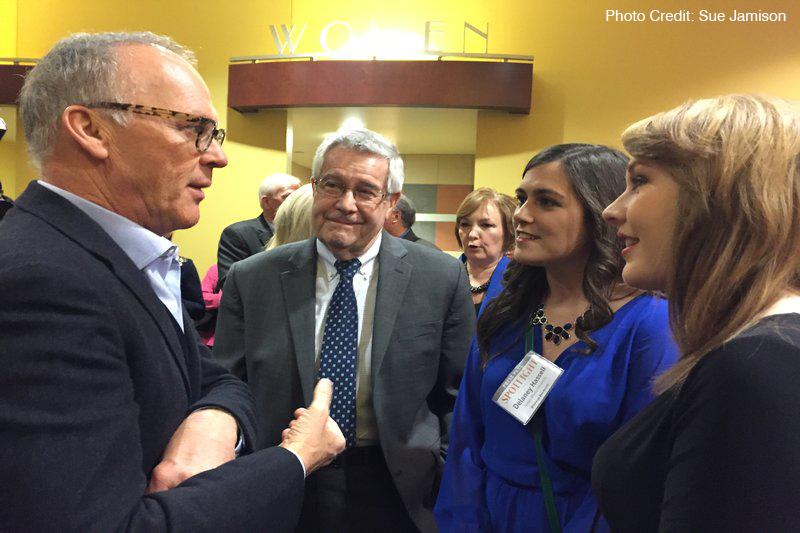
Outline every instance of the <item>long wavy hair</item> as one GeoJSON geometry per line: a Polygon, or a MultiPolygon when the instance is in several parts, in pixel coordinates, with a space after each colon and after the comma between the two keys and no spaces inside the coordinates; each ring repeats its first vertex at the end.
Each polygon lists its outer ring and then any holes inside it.
{"type": "MultiPolygon", "coordinates": [[[[624,262],[621,257],[621,245],[616,238],[616,230],[603,221],[602,212],[625,188],[625,176],[628,159],[622,152],[602,145],[572,143],[552,146],[535,155],[524,168],[523,175],[533,168],[557,161],[568,178],[577,197],[583,206],[584,220],[590,248],[583,280],[583,292],[589,303],[589,308],[576,322],[576,334],[588,347],[589,354],[598,347],[588,334],[610,322],[613,316],[609,303],[616,285],[621,282],[621,273],[624,262]]],[[[478,322],[477,337],[483,363],[509,347],[502,348],[496,353],[490,354],[491,340],[497,332],[513,323],[527,320],[548,293],[548,286],[544,267],[527,265],[512,261],[505,274],[503,291],[485,309],[478,322]]]]}
{"type": "Polygon", "coordinates": [[[758,321],[763,312],[781,298],[787,289],[800,289],[800,110],[780,99],[751,95],[729,95],[716,98],[694,101],[634,123],[622,134],[623,145],[635,157],[652,161],[666,170],[679,185],[676,223],[672,237],[672,258],[665,289],[670,302],[670,325],[681,354],[679,362],[655,381],[657,393],[681,385],[696,363],[704,356],[758,321]]]}

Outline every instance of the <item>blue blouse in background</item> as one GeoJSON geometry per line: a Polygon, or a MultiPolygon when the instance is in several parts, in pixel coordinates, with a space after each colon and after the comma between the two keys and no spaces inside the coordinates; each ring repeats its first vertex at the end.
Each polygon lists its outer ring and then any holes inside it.
{"type": "MultiPolygon", "coordinates": [[[[479,307],[478,316],[482,313],[488,303],[502,292],[503,286],[503,277],[506,270],[509,265],[510,261],[507,256],[503,255],[493,271],[489,281],[489,285],[482,301],[479,307]]],[[[460,259],[465,265],[467,259],[465,254],[461,254],[460,259]]]]}
{"type": "MultiPolygon", "coordinates": [[[[564,372],[539,410],[544,413],[543,444],[561,526],[564,531],[586,532],[591,530],[597,507],[590,485],[592,460],[599,446],[617,429],[651,401],[651,380],[675,362],[678,354],[668,327],[667,301],[643,294],[618,309],[610,323],[589,335],[599,345],[592,354],[579,353],[587,346],[580,340],[565,350],[555,362],[564,372]]],[[[490,360],[483,371],[477,343],[473,340],[456,404],[450,432],[448,456],[435,510],[440,531],[549,532],[532,432],[491,401],[492,395],[524,355],[524,320],[500,332],[492,342],[490,353],[503,352],[490,360]]],[[[534,348],[541,354],[541,337],[539,333],[534,348]]],[[[601,519],[597,530],[607,529],[601,519]]]]}

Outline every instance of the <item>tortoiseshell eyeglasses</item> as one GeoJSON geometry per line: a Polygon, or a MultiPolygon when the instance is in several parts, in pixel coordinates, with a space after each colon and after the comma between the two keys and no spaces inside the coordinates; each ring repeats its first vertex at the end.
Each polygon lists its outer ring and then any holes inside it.
{"type": "Polygon", "coordinates": [[[178,120],[191,124],[197,133],[196,143],[196,147],[199,152],[205,152],[210,146],[212,141],[216,140],[221,146],[225,138],[226,133],[224,129],[216,127],[217,123],[213,120],[205,117],[185,113],[166,109],[136,104],[109,102],[98,102],[84,105],[89,108],[111,109],[146,115],[178,120]]]}

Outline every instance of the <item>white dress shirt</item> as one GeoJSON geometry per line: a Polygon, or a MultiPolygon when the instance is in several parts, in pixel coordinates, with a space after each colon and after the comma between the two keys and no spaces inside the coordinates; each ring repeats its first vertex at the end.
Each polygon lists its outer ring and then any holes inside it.
{"type": "MultiPolygon", "coordinates": [[[[352,280],[357,304],[358,320],[358,333],[356,395],[356,433],[357,445],[377,444],[378,438],[374,412],[372,405],[372,395],[370,379],[373,328],[378,276],[378,263],[377,258],[383,236],[379,233],[372,245],[358,258],[362,265],[352,280]]],[[[319,365],[328,307],[334,292],[339,282],[339,275],[334,265],[336,258],[323,242],[318,239],[316,245],[318,255],[317,259],[315,301],[315,349],[317,369],[319,365]]]]}

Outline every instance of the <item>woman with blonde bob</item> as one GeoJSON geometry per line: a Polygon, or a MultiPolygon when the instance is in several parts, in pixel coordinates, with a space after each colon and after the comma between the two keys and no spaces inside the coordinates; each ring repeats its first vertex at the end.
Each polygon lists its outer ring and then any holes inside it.
{"type": "Polygon", "coordinates": [[[310,238],[314,233],[311,212],[313,193],[311,184],[305,184],[290,194],[277,210],[274,221],[275,227],[275,232],[273,236],[268,242],[265,249],[270,250],[282,245],[310,238]]]}
{"type": "Polygon", "coordinates": [[[670,303],[670,324],[681,353],[680,361],[656,381],[657,399],[617,432],[602,446],[595,459],[592,480],[603,514],[614,531],[800,531],[800,296],[800,112],[785,102],[762,96],[734,95],[692,102],[633,124],[623,133],[623,145],[634,158],[628,169],[626,191],[604,211],[625,244],[623,278],[629,285],[666,292],[670,303]]]}

